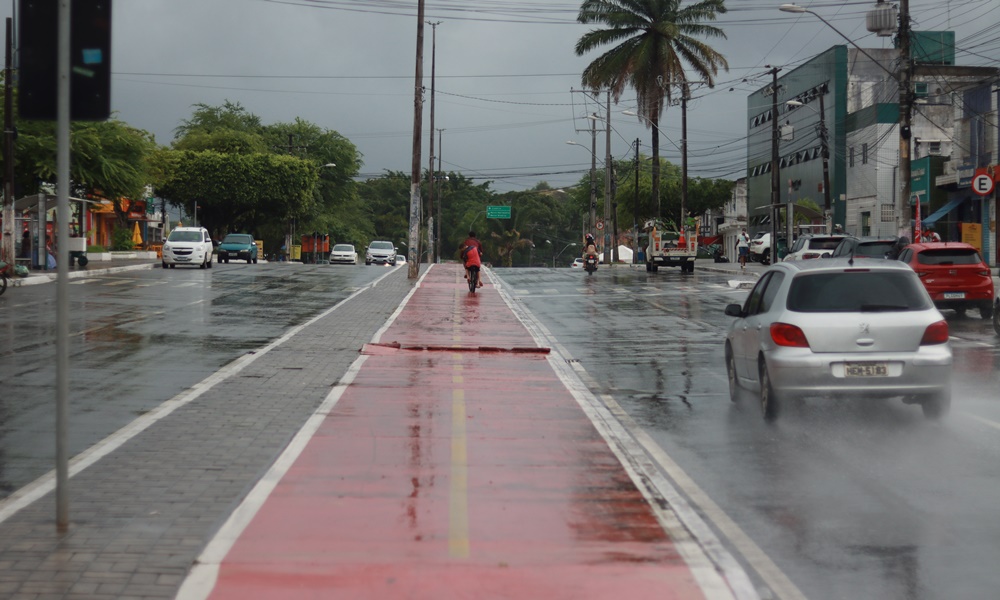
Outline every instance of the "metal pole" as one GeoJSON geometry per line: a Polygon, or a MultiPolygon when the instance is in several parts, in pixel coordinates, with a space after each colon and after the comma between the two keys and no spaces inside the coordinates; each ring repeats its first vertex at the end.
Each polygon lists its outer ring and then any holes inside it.
{"type": "Polygon", "coordinates": [[[70,29],[71,0],[60,0],[58,9],[57,110],[57,235],[57,338],[56,361],[56,524],[58,532],[66,532],[69,527],[68,464],[69,321],[68,300],[68,241],[70,146],[70,29]]]}
{"type": "Polygon", "coordinates": [[[592,128],[592,147],[591,151],[592,157],[592,161],[590,173],[590,223],[589,232],[594,233],[596,226],[596,191],[595,182],[596,160],[596,113],[594,113],[591,120],[592,128]]]}
{"type": "Polygon", "coordinates": [[[605,202],[604,235],[605,244],[604,259],[604,264],[611,264],[614,262],[617,244],[612,235],[611,180],[611,139],[610,135],[611,129],[611,93],[608,89],[607,96],[606,143],[605,164],[605,187],[604,198],[605,202]]]}
{"type": "MultiPolygon", "coordinates": [[[[436,253],[437,261],[440,262],[441,258],[441,242],[442,212],[442,186],[438,184],[437,189],[438,198],[437,207],[437,220],[436,224],[437,234],[435,239],[436,245],[436,253]]],[[[442,143],[442,135],[443,129],[438,129],[438,148],[438,173],[442,172],[442,161],[441,157],[443,144],[442,143]]],[[[433,135],[433,131],[430,133],[433,135]]]]}
{"type": "Polygon", "coordinates": [[[640,140],[638,137],[635,141],[635,175],[634,196],[633,219],[633,264],[638,264],[639,237],[638,224],[639,196],[638,192],[639,184],[639,175],[640,159],[639,154],[640,140]]]}

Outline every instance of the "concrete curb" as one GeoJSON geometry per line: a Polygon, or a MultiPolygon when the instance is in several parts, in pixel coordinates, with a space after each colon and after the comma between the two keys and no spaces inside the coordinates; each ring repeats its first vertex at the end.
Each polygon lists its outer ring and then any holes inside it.
{"type": "MultiPolygon", "coordinates": [[[[152,269],[155,263],[149,263],[147,264],[142,264],[113,267],[82,270],[70,271],[67,274],[70,279],[82,278],[100,274],[107,274],[130,271],[152,269]]],[[[56,281],[58,274],[54,273],[36,274],[32,274],[27,277],[16,277],[8,278],[8,280],[13,287],[42,284],[56,281]]]]}

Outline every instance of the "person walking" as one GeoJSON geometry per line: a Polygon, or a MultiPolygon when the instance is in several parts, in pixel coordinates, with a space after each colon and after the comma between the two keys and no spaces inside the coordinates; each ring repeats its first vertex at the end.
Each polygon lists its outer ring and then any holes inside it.
{"type": "Polygon", "coordinates": [[[741,270],[745,270],[746,263],[749,253],[749,245],[750,239],[744,227],[738,235],[737,240],[737,252],[741,270]]]}

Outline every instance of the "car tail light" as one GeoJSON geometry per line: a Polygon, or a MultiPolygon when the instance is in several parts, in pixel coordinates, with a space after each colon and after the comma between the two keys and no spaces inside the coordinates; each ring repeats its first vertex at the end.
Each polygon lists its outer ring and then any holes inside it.
{"type": "Polygon", "coordinates": [[[992,276],[991,271],[987,270],[979,270],[981,271],[977,271],[978,275],[986,277],[990,277],[992,276]]]}
{"type": "Polygon", "coordinates": [[[949,329],[946,321],[942,320],[929,325],[925,331],[920,343],[922,345],[933,345],[946,343],[949,338],[949,329]]]}
{"type": "Polygon", "coordinates": [[[798,326],[782,323],[773,323],[770,327],[770,333],[773,341],[779,346],[792,347],[800,347],[809,348],[809,343],[804,333],[798,326]]]}

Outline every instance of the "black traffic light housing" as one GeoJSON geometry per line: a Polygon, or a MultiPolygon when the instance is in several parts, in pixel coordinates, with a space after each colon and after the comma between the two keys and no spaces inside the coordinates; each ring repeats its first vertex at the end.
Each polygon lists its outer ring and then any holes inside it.
{"type": "MultiPolygon", "coordinates": [[[[70,120],[104,120],[110,117],[111,0],[78,0],[71,3],[70,46],[70,120]]],[[[58,13],[58,0],[19,0],[19,51],[18,108],[20,118],[38,120],[53,120],[57,119],[58,13]]]]}

